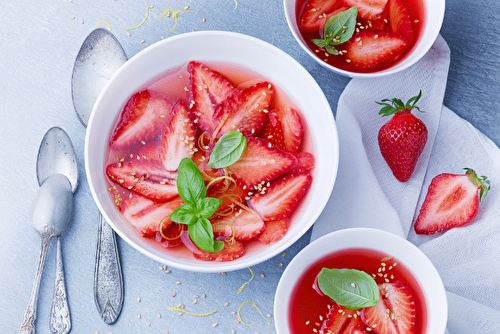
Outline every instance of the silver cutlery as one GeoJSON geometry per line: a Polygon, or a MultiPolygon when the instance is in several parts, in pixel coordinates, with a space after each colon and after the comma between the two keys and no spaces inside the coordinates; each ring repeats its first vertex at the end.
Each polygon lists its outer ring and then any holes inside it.
{"type": "Polygon", "coordinates": [[[19,333],[35,334],[36,310],[40,283],[49,244],[53,237],[58,237],[57,250],[57,266],[53,308],[52,306],[50,326],[53,333],[68,333],[71,328],[71,324],[63,271],[60,236],[70,224],[73,205],[73,191],[77,188],[78,173],[76,159],[70,139],[62,129],[54,127],[47,132],[40,146],[37,161],[37,176],[40,187],[35,198],[31,212],[31,223],[34,229],[41,235],[41,249],[35,276],[35,280],[30,299],[19,333]]]}

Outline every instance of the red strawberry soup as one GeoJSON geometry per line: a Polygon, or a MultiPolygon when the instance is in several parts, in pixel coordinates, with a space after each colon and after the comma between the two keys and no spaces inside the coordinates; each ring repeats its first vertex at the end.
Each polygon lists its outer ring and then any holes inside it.
{"type": "Polygon", "coordinates": [[[415,46],[422,33],[424,24],[424,6],[422,0],[298,0],[296,4],[297,22],[300,32],[309,49],[321,60],[328,64],[340,69],[352,72],[374,72],[389,68],[403,60],[415,46]],[[346,20],[346,12],[355,7],[355,20],[346,20]],[[344,28],[330,30],[328,22],[333,23],[338,17],[338,26],[344,28]],[[324,41],[329,40],[326,46],[324,41]],[[335,40],[337,35],[340,40],[335,40]]]}
{"type": "Polygon", "coordinates": [[[408,269],[396,259],[387,254],[369,249],[361,248],[353,248],[332,253],[311,264],[301,276],[293,289],[288,310],[288,314],[290,333],[295,334],[320,333],[351,334],[355,333],[402,334],[410,333],[423,334],[427,325],[426,307],[424,300],[423,293],[416,280],[408,269]],[[373,306],[353,309],[345,306],[341,306],[320,290],[318,280],[322,268],[353,269],[364,272],[373,278],[379,291],[379,301],[373,306]]]}
{"type": "Polygon", "coordinates": [[[300,112],[283,92],[262,76],[227,64],[192,61],[155,80],[131,96],[124,106],[109,140],[109,150],[105,172],[109,182],[109,191],[117,207],[130,224],[141,236],[155,240],[167,250],[190,250],[196,258],[204,260],[231,261],[244,255],[246,246],[250,243],[272,244],[282,239],[293,222],[294,214],[300,206],[311,185],[315,161],[305,122],[300,112]],[[172,212],[184,204],[177,187],[180,161],[190,158],[201,174],[206,190],[206,197],[220,199],[220,204],[208,219],[212,227],[213,239],[224,242],[224,247],[219,252],[210,252],[200,249],[189,234],[188,225],[170,220],[172,212]],[[235,132],[244,140],[246,146],[237,160],[226,167],[211,168],[212,153],[217,143],[235,132]]]}

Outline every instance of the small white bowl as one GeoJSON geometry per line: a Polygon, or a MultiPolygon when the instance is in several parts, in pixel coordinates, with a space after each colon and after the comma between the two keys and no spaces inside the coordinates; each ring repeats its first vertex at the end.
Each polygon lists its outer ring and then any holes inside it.
{"type": "Polygon", "coordinates": [[[294,37],[301,47],[314,59],[321,65],[339,74],[355,78],[370,78],[379,77],[395,73],[405,69],[412,65],[422,58],[433,45],[439,33],[443,22],[445,9],[445,0],[423,0],[425,23],[419,39],[411,51],[406,55],[404,59],[395,65],[383,70],[369,73],[360,73],[343,70],[333,66],[323,61],[312,51],[309,48],[301,35],[297,22],[296,4],[297,0],[284,0],[284,9],[288,25],[294,37]]]}
{"type": "Polygon", "coordinates": [[[336,231],[319,238],[304,248],[288,265],[281,278],[276,291],[274,305],[275,326],[278,334],[289,334],[288,308],[290,304],[292,292],[302,274],[313,264],[320,259],[337,251],[355,248],[363,248],[370,249],[384,253],[394,257],[411,272],[421,288],[425,301],[425,308],[427,312],[427,327],[424,333],[429,334],[441,334],[445,332],[448,312],[448,307],[446,295],[443,283],[437,271],[431,262],[423,252],[407,240],[388,232],[376,229],[366,228],[354,228],[336,231]]]}
{"type": "Polygon", "coordinates": [[[280,253],[291,245],[307,231],[322,211],[330,196],[336,176],[338,164],[338,140],[336,127],[332,111],[327,100],[319,86],[312,77],[300,64],[287,54],[272,45],[258,39],[237,33],[214,31],[203,31],[183,34],[168,38],[147,48],[126,62],[112,78],[98,97],[88,124],[85,149],[85,164],[90,189],[100,211],[116,232],[131,245],[156,261],[185,270],[205,272],[220,272],[245,268],[264,261],[280,253]],[[313,182],[305,199],[294,215],[294,219],[285,237],[277,243],[270,245],[254,242],[239,259],[229,262],[212,262],[195,259],[191,253],[165,249],[155,241],[139,236],[118,211],[107,189],[109,185],[105,176],[106,158],[109,137],[119,113],[130,96],[167,71],[180,67],[192,60],[225,63],[246,69],[267,79],[292,100],[300,110],[306,122],[310,140],[307,144],[311,148],[316,160],[316,166],[313,172],[313,182]]]}

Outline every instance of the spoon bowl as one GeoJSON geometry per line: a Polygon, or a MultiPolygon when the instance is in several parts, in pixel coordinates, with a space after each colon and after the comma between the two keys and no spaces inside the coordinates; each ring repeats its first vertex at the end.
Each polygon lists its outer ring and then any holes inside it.
{"type": "Polygon", "coordinates": [[[75,154],[73,149],[72,142],[64,130],[58,127],[53,127],[47,131],[47,132],[42,140],[38,153],[37,164],[37,176],[40,187],[49,176],[58,173],[65,175],[71,183],[72,192],[74,192],[78,185],[78,167],[75,154]]]}
{"type": "Polygon", "coordinates": [[[34,229],[41,235],[56,236],[61,234],[66,230],[70,223],[73,199],[73,195],[70,181],[65,175],[57,173],[50,176],[45,180],[37,193],[31,212],[31,223],[34,229]]]}

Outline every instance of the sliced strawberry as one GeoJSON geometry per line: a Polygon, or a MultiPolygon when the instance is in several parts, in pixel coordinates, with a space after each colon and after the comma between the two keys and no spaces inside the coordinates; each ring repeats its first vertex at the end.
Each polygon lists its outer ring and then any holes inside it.
{"type": "Polygon", "coordinates": [[[366,326],[355,326],[350,328],[349,334],[369,334],[372,332],[367,330],[366,331],[366,326]]]}
{"type": "Polygon", "coordinates": [[[218,236],[233,237],[239,240],[248,240],[255,237],[265,230],[266,226],[262,220],[254,213],[241,209],[240,209],[227,216],[219,218],[213,221],[212,226],[214,235],[218,236]]]}
{"type": "Polygon", "coordinates": [[[279,116],[277,112],[274,110],[269,112],[267,121],[265,125],[261,136],[272,144],[283,150],[285,150],[283,131],[281,121],[279,116]]]}
{"type": "Polygon", "coordinates": [[[235,92],[217,106],[213,115],[213,120],[217,127],[217,137],[220,137],[229,131],[238,130],[245,136],[253,136],[259,134],[265,124],[267,117],[266,113],[274,94],[274,90],[269,82],[260,82],[255,85],[240,91],[235,92]]]}
{"type": "Polygon", "coordinates": [[[361,70],[373,70],[385,66],[385,65],[398,59],[402,54],[408,44],[406,39],[400,35],[381,31],[364,30],[354,34],[352,38],[348,41],[345,47],[347,53],[347,57],[351,62],[351,64],[361,70]]]}
{"type": "Polygon", "coordinates": [[[190,74],[190,85],[189,89],[192,101],[195,101],[190,110],[193,119],[201,130],[212,134],[216,127],[212,119],[215,108],[215,106],[224,100],[235,91],[234,87],[224,76],[217,72],[213,71],[203,64],[192,60],[188,65],[188,70],[190,74]]]}
{"type": "Polygon", "coordinates": [[[291,213],[302,199],[309,188],[312,181],[312,176],[307,172],[299,174],[290,174],[274,181],[264,190],[253,195],[248,201],[249,207],[258,213],[261,218],[265,221],[279,220],[290,216],[291,213]]]}
{"type": "Polygon", "coordinates": [[[387,4],[388,0],[342,0],[346,6],[351,7],[356,5],[358,12],[358,16],[359,16],[366,20],[376,20],[380,18],[387,4]]]}
{"type": "Polygon", "coordinates": [[[110,180],[126,189],[130,190],[150,199],[156,201],[164,202],[178,196],[176,184],[177,173],[166,171],[160,161],[156,160],[149,160],[139,156],[124,161],[111,164],[106,167],[106,174],[110,180]]]}
{"type": "Polygon", "coordinates": [[[191,158],[197,149],[196,148],[196,129],[188,113],[188,107],[186,101],[180,99],[174,106],[171,118],[169,124],[161,136],[159,147],[160,157],[166,170],[173,172],[177,171],[179,164],[182,159],[187,157],[191,158]]]}
{"type": "Polygon", "coordinates": [[[415,307],[414,298],[410,293],[407,287],[400,281],[395,282],[379,284],[380,298],[379,302],[373,307],[364,308],[361,312],[361,317],[364,323],[377,333],[398,334],[408,334],[415,333],[415,307]]]}
{"type": "Polygon", "coordinates": [[[254,187],[265,186],[266,183],[274,179],[280,175],[288,171],[296,165],[296,159],[294,155],[283,151],[264,140],[260,138],[251,137],[247,139],[247,146],[239,160],[227,168],[232,177],[237,180],[240,185],[246,190],[250,190],[254,187]]]}
{"type": "Polygon", "coordinates": [[[113,135],[111,144],[114,149],[118,149],[148,141],[158,136],[164,129],[167,123],[168,115],[170,115],[172,108],[172,104],[160,96],[156,93],[146,90],[134,94],[127,102],[122,112],[120,121],[113,135]]]}
{"type": "Polygon", "coordinates": [[[314,155],[308,152],[299,152],[295,154],[295,155],[297,159],[297,163],[291,171],[290,169],[290,173],[300,173],[313,169],[315,166],[315,159],[314,155]]]}
{"type": "Polygon", "coordinates": [[[182,202],[179,196],[171,201],[163,203],[157,203],[139,195],[132,195],[123,199],[120,210],[129,223],[143,236],[148,237],[155,235],[161,226],[166,229],[172,223],[169,218],[170,214],[179,206],[183,203],[182,202]]]}
{"type": "Polygon", "coordinates": [[[325,320],[323,322],[319,333],[351,334],[351,329],[359,327],[365,327],[360,317],[360,310],[355,310],[346,308],[339,305],[333,302],[333,306],[330,308],[325,320]]]}
{"type": "Polygon", "coordinates": [[[391,32],[399,34],[406,38],[409,44],[413,43],[414,35],[410,17],[410,12],[400,0],[389,0],[388,11],[388,17],[389,27],[391,32]]]}
{"type": "Polygon", "coordinates": [[[332,12],[339,8],[342,4],[340,0],[308,0],[304,5],[301,10],[299,17],[299,24],[301,29],[307,32],[318,32],[323,29],[325,23],[328,17],[330,17],[332,12]]]}
{"type": "Polygon", "coordinates": [[[489,189],[489,181],[483,176],[480,180],[474,170],[468,169],[465,175],[443,173],[434,177],[429,186],[427,194],[414,226],[416,233],[423,234],[431,234],[452,228],[462,226],[469,222],[477,215],[479,202],[487,193],[489,189]]]}
{"type": "Polygon", "coordinates": [[[295,153],[301,148],[303,133],[304,132],[300,116],[295,109],[289,106],[286,106],[282,109],[269,112],[269,117],[263,131],[262,137],[280,148],[288,152],[295,153]]]}
{"type": "Polygon", "coordinates": [[[287,232],[289,220],[288,218],[278,220],[265,222],[265,230],[257,237],[260,241],[266,244],[271,244],[277,242],[283,238],[287,232]]]}
{"type": "Polygon", "coordinates": [[[244,249],[243,244],[239,241],[233,239],[230,241],[224,241],[224,248],[220,252],[216,253],[205,252],[200,250],[199,252],[193,253],[195,257],[202,260],[213,261],[218,261],[222,262],[235,260],[240,257],[244,253],[244,249]]]}

